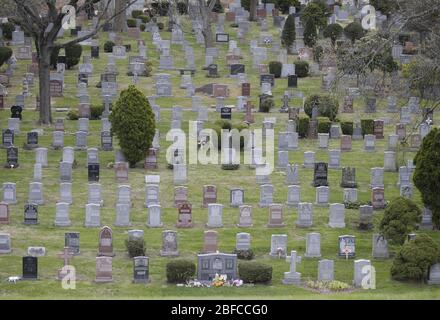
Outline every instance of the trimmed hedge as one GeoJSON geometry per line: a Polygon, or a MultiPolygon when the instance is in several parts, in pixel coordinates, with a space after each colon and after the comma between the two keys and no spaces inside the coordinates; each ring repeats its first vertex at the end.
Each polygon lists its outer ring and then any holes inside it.
{"type": "Polygon", "coordinates": [[[374,120],[372,119],[361,119],[361,123],[362,133],[364,135],[369,134],[373,134],[374,132],[374,120]]]}
{"type": "Polygon", "coordinates": [[[8,47],[0,47],[0,67],[6,62],[10,59],[13,53],[12,49],[8,47]]]}
{"type": "MultiPolygon", "coordinates": [[[[75,44],[68,46],[65,48],[66,64],[66,68],[69,69],[77,65],[80,61],[80,60],[82,53],[82,46],[79,44],[75,44]]],[[[55,69],[56,67],[60,49],[59,47],[55,47],[52,52],[51,57],[51,64],[55,69]]]]}
{"type": "Polygon", "coordinates": [[[106,41],[104,45],[104,52],[108,53],[112,53],[113,49],[113,48],[115,45],[115,43],[111,41],[106,41]]]}
{"type": "Polygon", "coordinates": [[[90,108],[90,119],[93,120],[99,120],[104,110],[104,106],[102,105],[92,105],[90,108]]]}
{"type": "Polygon", "coordinates": [[[133,19],[139,18],[142,14],[143,16],[143,11],[141,10],[133,10],[131,14],[131,15],[133,19]]]}
{"type": "Polygon", "coordinates": [[[339,103],[336,99],[329,95],[325,94],[314,94],[307,97],[304,106],[304,111],[311,119],[312,115],[313,104],[316,104],[318,108],[318,116],[327,117],[332,121],[334,121],[338,113],[339,103]]]}
{"type": "Polygon", "coordinates": [[[295,72],[298,77],[301,78],[307,77],[309,74],[309,64],[307,61],[303,61],[297,60],[299,61],[295,61],[295,72]]]}
{"type": "Polygon", "coordinates": [[[282,63],[278,61],[273,61],[269,62],[269,73],[274,75],[275,78],[279,78],[281,77],[282,69],[282,63]]]}
{"type": "Polygon", "coordinates": [[[141,19],[142,23],[146,23],[150,22],[150,18],[151,19],[148,15],[143,15],[139,16],[139,19],[141,19]]]}
{"type": "Polygon", "coordinates": [[[271,97],[267,97],[261,101],[260,110],[260,111],[265,113],[269,113],[271,109],[275,106],[274,99],[271,97]]]}
{"type": "Polygon", "coordinates": [[[304,138],[306,138],[308,134],[308,131],[310,119],[308,116],[299,116],[298,121],[298,133],[299,137],[304,138]]]}
{"type": "Polygon", "coordinates": [[[11,22],[6,22],[1,25],[2,31],[3,29],[3,34],[4,38],[8,40],[12,40],[12,34],[15,29],[15,27],[13,23],[11,22]]]}
{"type": "Polygon", "coordinates": [[[126,239],[125,242],[126,247],[129,257],[132,258],[138,256],[145,256],[145,241],[143,240],[130,240],[126,239]]]}
{"type": "Polygon", "coordinates": [[[329,118],[325,117],[319,117],[317,118],[318,122],[318,133],[330,133],[330,130],[332,122],[331,122],[329,118]]]}
{"type": "Polygon", "coordinates": [[[168,262],[166,266],[166,275],[168,283],[184,283],[191,279],[195,275],[196,267],[195,263],[189,260],[179,259],[173,260],[168,262]]]}
{"type": "Polygon", "coordinates": [[[342,134],[345,135],[353,135],[353,122],[351,121],[343,121],[342,123],[341,121],[341,126],[342,134]]]}
{"type": "Polygon", "coordinates": [[[239,277],[243,282],[248,283],[267,283],[271,281],[272,277],[272,273],[273,269],[272,266],[258,262],[241,262],[238,266],[238,271],[239,277]]]}
{"type": "Polygon", "coordinates": [[[248,249],[250,250],[235,250],[234,253],[237,254],[237,258],[243,260],[252,260],[254,257],[254,253],[252,249],[248,249]]]}
{"type": "Polygon", "coordinates": [[[136,27],[137,26],[136,19],[130,18],[128,18],[127,21],[127,26],[131,28],[134,27],[136,27]]]}

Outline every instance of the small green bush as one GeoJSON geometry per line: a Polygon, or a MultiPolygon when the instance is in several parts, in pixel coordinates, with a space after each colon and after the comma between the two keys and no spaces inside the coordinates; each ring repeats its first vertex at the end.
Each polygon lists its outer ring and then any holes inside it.
{"type": "Polygon", "coordinates": [[[343,121],[341,122],[341,126],[342,134],[345,135],[353,135],[353,122],[351,121],[343,121]]]}
{"type": "Polygon", "coordinates": [[[147,15],[143,15],[139,16],[139,20],[140,18],[143,24],[144,22],[144,24],[150,22],[151,18],[147,15]]]}
{"type": "Polygon", "coordinates": [[[312,112],[314,103],[318,108],[318,116],[328,117],[333,122],[336,117],[338,113],[339,105],[338,100],[327,94],[313,94],[306,98],[304,106],[304,110],[306,114],[310,117],[312,117],[312,112]]]}
{"type": "Polygon", "coordinates": [[[143,24],[141,24],[140,27],[140,31],[144,32],[146,28],[147,27],[143,24]]]}
{"type": "Polygon", "coordinates": [[[221,13],[225,12],[224,11],[224,9],[220,1],[221,0],[216,0],[216,2],[212,10],[212,12],[221,13]]]}
{"type": "Polygon", "coordinates": [[[254,253],[252,249],[248,249],[250,250],[235,250],[234,253],[237,254],[237,258],[243,260],[252,260],[254,257],[254,253]]]}
{"type": "Polygon", "coordinates": [[[67,114],[67,119],[70,120],[78,120],[79,118],[79,114],[78,110],[69,110],[67,114]]]}
{"type": "Polygon", "coordinates": [[[148,100],[143,93],[133,85],[129,85],[128,89],[121,91],[119,98],[113,105],[113,109],[109,117],[112,125],[112,135],[116,135],[119,140],[120,147],[125,157],[129,163],[130,167],[135,167],[136,163],[145,158],[146,152],[150,149],[155,132],[155,117],[148,100]]]}
{"type": "Polygon", "coordinates": [[[267,283],[271,281],[273,268],[269,265],[257,262],[241,262],[238,266],[239,277],[243,282],[248,283],[267,283]]]}
{"type": "Polygon", "coordinates": [[[90,108],[91,121],[92,120],[99,120],[104,110],[104,106],[102,105],[92,105],[90,108]]]}
{"type": "Polygon", "coordinates": [[[137,26],[136,19],[130,18],[128,18],[127,21],[127,26],[131,28],[135,27],[137,26]]]}
{"type": "Polygon", "coordinates": [[[126,239],[125,242],[126,247],[129,257],[132,258],[138,256],[145,256],[145,241],[141,239],[139,240],[130,240],[126,239]]]}
{"type": "Polygon", "coordinates": [[[214,125],[220,127],[222,129],[230,130],[232,129],[232,125],[231,121],[223,119],[219,119],[214,122],[214,125]]]}
{"type": "Polygon", "coordinates": [[[412,200],[401,197],[399,197],[390,202],[385,211],[379,227],[381,232],[392,244],[401,245],[403,244],[408,234],[417,229],[417,225],[421,222],[421,210],[412,200]]]}
{"type": "Polygon", "coordinates": [[[3,34],[4,38],[8,40],[12,40],[12,34],[15,29],[15,27],[13,23],[11,22],[6,22],[1,25],[2,31],[3,29],[3,34]]]}
{"type": "MultiPolygon", "coordinates": [[[[80,61],[80,60],[82,53],[82,46],[79,44],[75,44],[68,46],[65,48],[66,64],[66,68],[69,69],[77,65],[80,61]]],[[[55,47],[52,52],[51,57],[51,64],[55,69],[56,67],[60,49],[59,47],[55,47]]]]}
{"type": "Polygon", "coordinates": [[[357,40],[363,37],[365,33],[365,31],[360,23],[356,22],[353,22],[349,24],[344,28],[344,33],[346,37],[352,41],[353,44],[356,40],[357,40]]]}
{"type": "Polygon", "coordinates": [[[141,10],[133,10],[131,14],[132,18],[134,19],[141,18],[139,17],[143,15],[143,11],[141,10]]]}
{"type": "Polygon", "coordinates": [[[332,124],[328,117],[319,117],[317,118],[318,122],[318,133],[330,133],[331,124],[332,124]]]}
{"type": "Polygon", "coordinates": [[[267,97],[261,101],[260,110],[260,111],[265,113],[269,113],[271,109],[275,106],[274,99],[271,97],[267,97]]]}
{"type": "Polygon", "coordinates": [[[361,123],[362,133],[364,135],[369,134],[373,134],[374,132],[374,120],[372,119],[361,119],[361,123]]]}
{"type": "Polygon", "coordinates": [[[294,6],[295,7],[297,12],[300,10],[301,6],[301,4],[299,0],[277,0],[276,3],[276,8],[280,10],[283,14],[288,14],[289,12],[289,8],[290,6],[294,6]]]}
{"type": "Polygon", "coordinates": [[[104,52],[108,53],[112,53],[113,52],[113,48],[115,45],[115,43],[111,41],[106,41],[104,45],[104,52]]]}
{"type": "Polygon", "coordinates": [[[12,49],[8,47],[0,47],[0,67],[6,62],[9,60],[13,53],[12,49]]]}
{"type": "Polygon", "coordinates": [[[192,261],[188,260],[180,259],[176,259],[178,260],[173,260],[168,262],[166,266],[166,275],[168,283],[184,283],[191,279],[195,274],[196,269],[196,265],[192,261]]]}
{"type": "Polygon", "coordinates": [[[273,61],[269,62],[269,73],[274,75],[275,78],[279,78],[281,77],[282,69],[282,63],[278,61],[273,61]]]}
{"type": "Polygon", "coordinates": [[[299,116],[298,121],[298,133],[299,137],[304,138],[306,138],[308,134],[308,131],[310,119],[308,116],[299,116]]]}
{"type": "Polygon", "coordinates": [[[340,38],[343,32],[343,28],[337,23],[333,23],[335,24],[330,24],[325,28],[323,32],[323,36],[326,38],[330,38],[332,42],[333,46],[334,44],[335,46],[336,40],[340,38]]]}
{"type": "Polygon", "coordinates": [[[298,77],[301,78],[307,77],[309,74],[309,63],[306,61],[301,61],[299,60],[295,62],[295,72],[298,77]]]}
{"type": "Polygon", "coordinates": [[[164,28],[164,23],[160,22],[159,23],[158,21],[157,26],[159,30],[163,30],[164,28]]]}
{"type": "Polygon", "coordinates": [[[392,278],[396,280],[417,280],[422,281],[426,279],[429,267],[439,262],[440,260],[440,247],[433,239],[426,234],[418,234],[415,239],[407,242],[401,248],[394,259],[390,270],[392,278]]]}

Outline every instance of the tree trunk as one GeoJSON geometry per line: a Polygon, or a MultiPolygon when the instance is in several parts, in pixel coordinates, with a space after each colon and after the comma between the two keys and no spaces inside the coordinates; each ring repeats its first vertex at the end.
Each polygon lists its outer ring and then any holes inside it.
{"type": "Polygon", "coordinates": [[[214,39],[212,30],[211,25],[211,19],[209,9],[205,4],[204,6],[200,8],[200,10],[202,15],[203,29],[202,33],[203,32],[205,43],[205,48],[212,47],[214,46],[214,39]]]}
{"type": "Polygon", "coordinates": [[[258,0],[250,0],[250,12],[249,21],[257,21],[257,10],[258,0]]]}
{"type": "Polygon", "coordinates": [[[113,25],[113,31],[118,32],[125,32],[127,29],[126,18],[126,13],[124,9],[126,5],[126,1],[124,0],[115,0],[115,13],[120,12],[122,13],[118,15],[114,18],[113,25]],[[123,10],[122,12],[120,11],[123,10]]]}
{"type": "Polygon", "coordinates": [[[45,44],[40,44],[38,61],[39,71],[39,82],[40,112],[39,120],[41,124],[52,124],[51,106],[50,85],[50,59],[52,50],[45,44]]]}

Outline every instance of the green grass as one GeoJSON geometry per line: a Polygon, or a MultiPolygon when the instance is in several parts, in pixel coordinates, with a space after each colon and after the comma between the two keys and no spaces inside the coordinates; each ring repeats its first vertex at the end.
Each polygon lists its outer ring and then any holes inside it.
{"type": "MultiPolygon", "coordinates": [[[[273,279],[270,285],[245,286],[240,288],[180,288],[166,283],[165,266],[169,258],[160,257],[161,231],[174,228],[178,212],[173,206],[172,171],[166,168],[165,155],[169,143],[165,138],[170,127],[171,107],[175,105],[191,106],[191,98],[186,98],[186,90],[179,89],[180,77],[177,72],[171,71],[174,97],[156,99],[161,108],[159,170],[130,169],[129,180],[132,190],[131,228],[114,227],[116,186],[114,171],[105,167],[114,160],[114,152],[99,152],[104,203],[101,213],[101,224],[112,226],[116,255],[113,261],[114,282],[109,284],[95,284],[95,258],[98,248],[98,228],[87,229],[83,227],[87,194],[86,152],[74,152],[79,165],[73,171],[73,203],[70,209],[71,228],[54,228],[55,205],[59,198],[59,162],[63,151],[50,150],[48,155],[49,167],[43,169],[43,180],[45,204],[39,208],[39,226],[23,226],[23,208],[33,176],[34,152],[21,150],[26,132],[37,127],[38,114],[34,110],[37,81],[32,90],[33,96],[26,99],[27,107],[23,113],[22,132],[16,139],[16,145],[20,147],[19,156],[20,168],[13,170],[0,168],[0,183],[8,181],[17,182],[18,205],[11,205],[11,225],[0,225],[0,232],[11,233],[13,253],[0,256],[0,299],[30,299],[158,299],[162,298],[177,299],[213,298],[226,299],[264,298],[269,299],[436,299],[440,297],[440,287],[414,283],[401,283],[390,279],[391,260],[371,260],[377,271],[376,290],[358,290],[348,293],[320,294],[299,287],[282,285],[283,272],[290,270],[287,261],[268,258],[271,234],[288,233],[288,250],[295,250],[302,256],[305,250],[305,237],[308,232],[320,232],[322,258],[335,259],[335,279],[351,284],[353,277],[353,260],[337,259],[338,235],[351,234],[356,235],[356,258],[372,259],[372,234],[378,231],[378,225],[384,211],[376,211],[374,215],[374,229],[366,232],[356,229],[359,218],[358,210],[346,210],[346,229],[332,229],[327,226],[329,208],[314,208],[314,226],[308,229],[300,229],[295,226],[297,210],[289,208],[284,209],[286,228],[267,229],[268,209],[258,209],[259,191],[253,170],[242,164],[238,171],[222,171],[219,165],[188,165],[189,200],[193,205],[194,229],[178,229],[178,245],[181,256],[196,261],[196,255],[203,248],[203,234],[207,220],[207,209],[202,209],[202,185],[207,184],[217,185],[219,203],[223,203],[223,228],[218,229],[220,252],[233,252],[236,232],[249,232],[252,237],[252,246],[257,260],[273,265],[273,279]],[[129,229],[143,229],[150,263],[151,284],[132,284],[132,260],[128,258],[124,244],[129,229]],[[76,268],[78,279],[76,290],[63,290],[55,277],[63,262],[55,256],[63,249],[65,231],[80,231],[81,254],[70,261],[76,268]],[[164,228],[152,229],[146,227],[147,210],[142,206],[145,198],[144,174],[161,174],[160,198],[164,228]],[[21,275],[22,261],[28,246],[46,246],[47,255],[39,259],[39,281],[10,284],[4,281],[10,275],[21,275]],[[230,187],[242,187],[245,191],[245,202],[253,205],[254,228],[237,229],[238,209],[229,207],[229,191],[230,187]]],[[[375,153],[364,153],[362,141],[353,141],[353,152],[342,153],[341,166],[356,166],[359,201],[370,201],[370,168],[383,166],[386,139],[377,141],[375,153]]],[[[77,69],[66,71],[64,98],[53,98],[54,118],[65,117],[66,113],[55,113],[55,107],[77,108],[76,93],[77,69]]],[[[225,77],[228,72],[224,59],[219,59],[219,71],[223,78],[211,79],[205,78],[205,71],[198,70],[192,82],[197,86],[212,82],[229,83],[230,95],[226,104],[234,104],[239,91],[234,79],[225,77]]],[[[390,117],[392,124],[385,126],[385,136],[394,132],[395,114],[385,114],[386,99],[378,100],[378,113],[370,115],[363,114],[363,99],[355,99],[356,114],[340,114],[341,119],[349,119],[390,117]]],[[[276,79],[275,94],[276,107],[271,114],[255,114],[256,122],[252,127],[258,127],[265,116],[275,117],[277,121],[275,138],[280,130],[284,130],[287,114],[277,113],[288,79],[276,79]]],[[[98,37],[101,45],[101,59],[93,61],[95,74],[89,81],[89,93],[93,104],[101,103],[100,90],[94,87],[108,62],[102,47],[108,37],[106,33],[98,37]]],[[[289,162],[302,164],[304,151],[316,150],[316,161],[328,161],[327,151],[319,150],[317,140],[301,140],[299,150],[289,152],[289,162]]],[[[240,45],[251,85],[253,105],[258,106],[259,77],[252,67],[249,50],[244,45],[240,45]]],[[[315,202],[315,190],[311,185],[313,170],[300,168],[301,201],[315,202]]],[[[285,203],[287,199],[287,187],[284,183],[284,173],[274,172],[270,178],[274,188],[274,203],[285,203]]],[[[19,61],[5,105],[10,106],[21,89],[21,80],[26,68],[27,61],[19,61]]],[[[330,203],[343,201],[343,189],[339,187],[341,170],[329,170],[330,203]]],[[[305,259],[297,268],[303,279],[316,279],[318,259],[305,259]]],[[[396,185],[399,174],[386,172],[385,177],[385,197],[389,201],[400,194],[396,185]]],[[[298,89],[306,95],[320,91],[320,77],[298,79],[298,89]]],[[[116,60],[119,72],[118,81],[119,89],[125,89],[132,81],[125,74],[128,60],[116,60]]],[[[100,121],[90,121],[89,147],[100,147],[100,121]]],[[[153,63],[153,73],[158,73],[158,54],[151,43],[148,32],[141,35],[147,42],[148,56],[153,63]]],[[[66,121],[65,146],[74,146],[77,121],[66,121]]],[[[147,95],[154,95],[153,78],[141,78],[138,87],[147,95]]],[[[172,50],[175,68],[185,66],[181,47],[173,45],[172,50]]],[[[44,127],[44,133],[39,142],[41,146],[50,147],[53,127],[44,127]]],[[[204,49],[186,34],[194,49],[196,61],[204,61],[204,49]]],[[[196,120],[197,114],[185,110],[182,127],[187,133],[189,120],[196,120]]],[[[0,127],[7,126],[9,110],[0,111],[0,127]]],[[[215,100],[205,96],[201,104],[208,105],[215,104],[215,100]]],[[[339,148],[339,140],[330,140],[329,149],[339,148]]],[[[244,114],[232,113],[234,121],[242,121],[244,114]]],[[[136,41],[125,38],[125,43],[130,43],[136,55],[136,41]]],[[[220,45],[220,58],[226,55],[227,45],[220,45]]],[[[212,123],[220,116],[211,111],[208,118],[212,123]]],[[[6,151],[0,151],[0,163],[6,162],[6,151]]],[[[414,199],[421,206],[420,195],[416,189],[414,199]]],[[[428,232],[439,243],[439,232],[428,232]]],[[[170,39],[171,33],[161,32],[163,39],[170,39]]],[[[236,31],[225,24],[226,29],[234,36],[236,31]]],[[[250,35],[255,34],[257,27],[253,25],[250,35]]],[[[301,102],[296,99],[290,103],[297,106],[301,102]]],[[[407,158],[413,157],[415,153],[406,153],[407,158]]],[[[289,56],[289,61],[294,62],[294,57],[289,56]]],[[[268,61],[275,59],[270,55],[268,61]]]]}

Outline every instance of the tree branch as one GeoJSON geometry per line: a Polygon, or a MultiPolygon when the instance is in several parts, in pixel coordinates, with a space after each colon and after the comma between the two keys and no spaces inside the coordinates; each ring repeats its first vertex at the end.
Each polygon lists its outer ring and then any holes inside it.
{"type": "Polygon", "coordinates": [[[82,37],[69,41],[65,43],[55,45],[58,47],[63,48],[64,48],[71,45],[79,43],[92,37],[98,33],[103,27],[104,25],[112,20],[117,16],[122,13],[133,4],[138,0],[133,0],[130,2],[122,9],[117,12],[112,16],[104,21],[104,23],[100,25],[100,22],[107,11],[111,0],[109,0],[107,3],[106,7],[101,14],[98,19],[98,22],[94,30],[92,31],[88,34],[82,37]]]}

